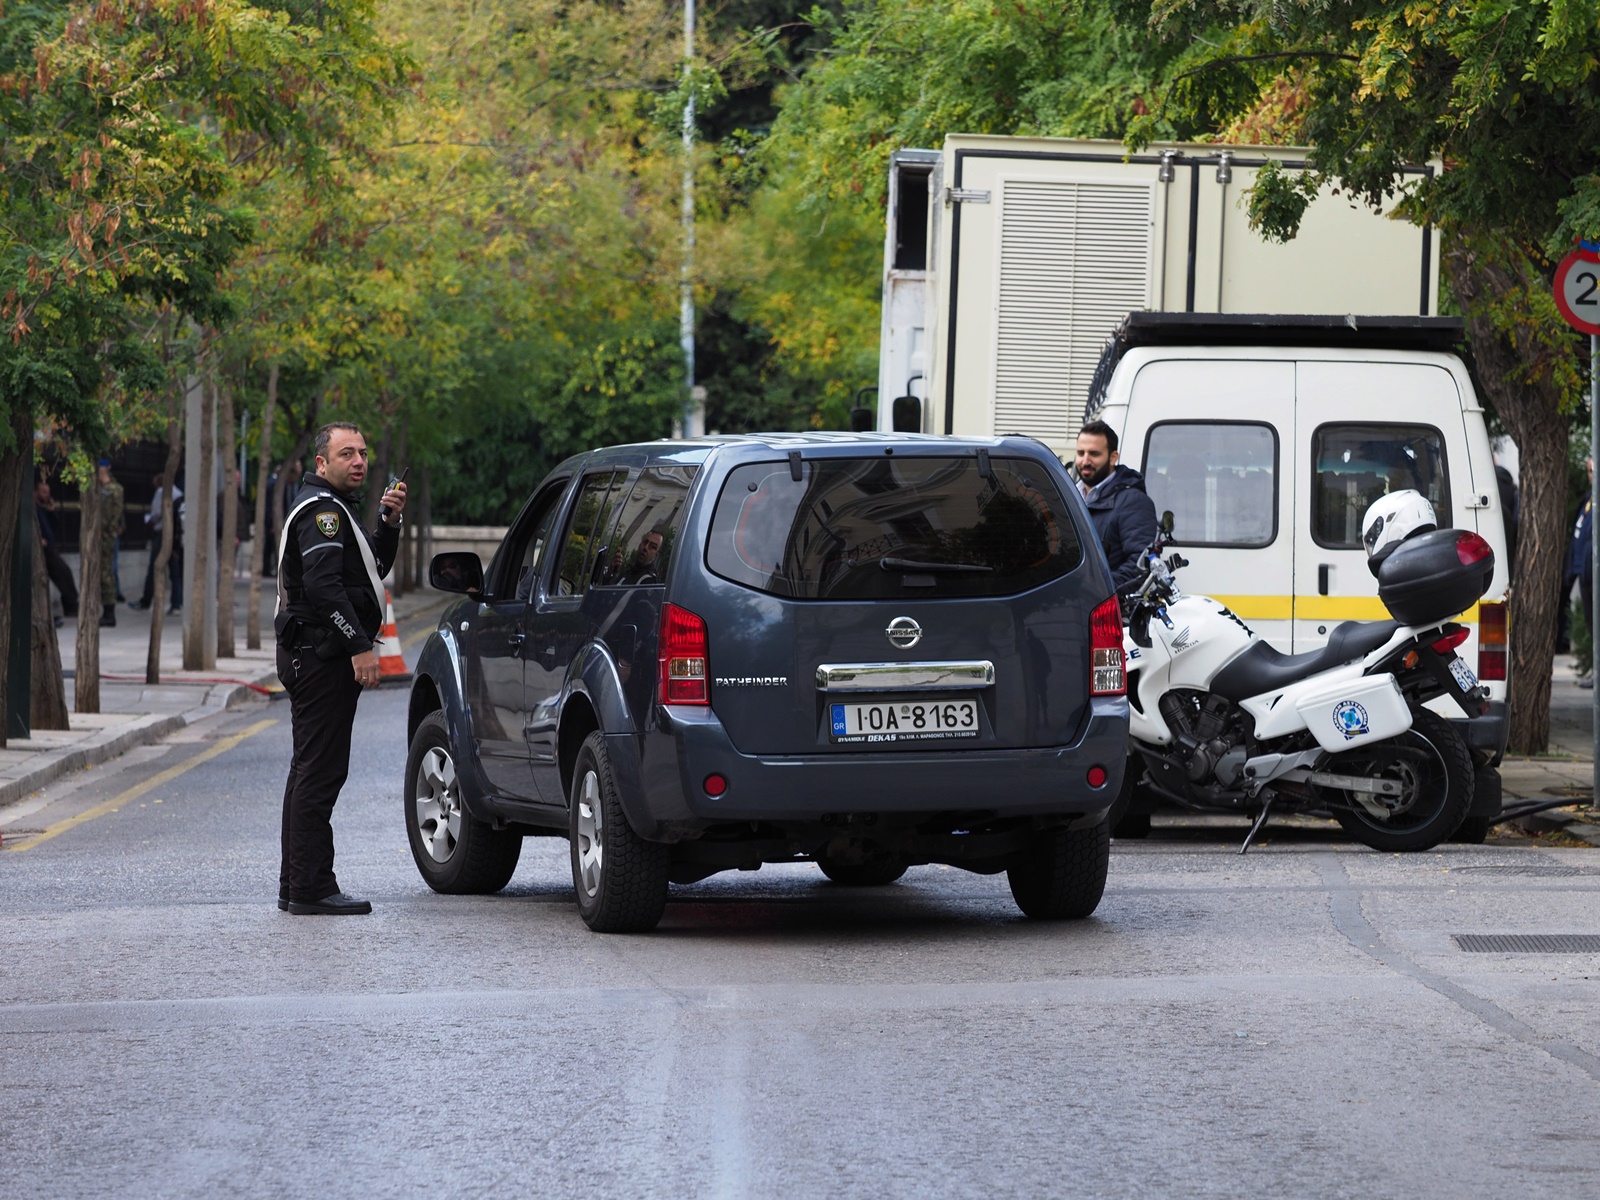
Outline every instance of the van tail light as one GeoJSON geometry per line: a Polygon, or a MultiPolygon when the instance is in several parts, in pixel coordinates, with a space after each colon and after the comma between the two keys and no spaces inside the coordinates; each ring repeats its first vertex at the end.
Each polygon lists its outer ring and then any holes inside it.
{"type": "Polygon", "coordinates": [[[1094,609],[1091,619],[1091,695],[1120,695],[1126,692],[1126,683],[1120,601],[1115,595],[1094,609]]]}
{"type": "Polygon", "coordinates": [[[1508,623],[1507,606],[1502,603],[1484,602],[1479,605],[1478,661],[1477,674],[1481,681],[1505,681],[1507,677],[1507,629],[1508,623]]]}
{"type": "Polygon", "coordinates": [[[659,640],[659,699],[662,704],[709,706],[707,634],[705,622],[697,615],[669,603],[663,607],[659,640]]]}
{"type": "Polygon", "coordinates": [[[1457,534],[1456,549],[1460,565],[1469,566],[1491,556],[1492,550],[1487,541],[1475,532],[1464,531],[1457,534]]]}
{"type": "Polygon", "coordinates": [[[1454,650],[1464,642],[1470,636],[1470,631],[1464,627],[1458,627],[1448,631],[1441,637],[1431,643],[1431,649],[1438,653],[1443,654],[1454,650]]]}

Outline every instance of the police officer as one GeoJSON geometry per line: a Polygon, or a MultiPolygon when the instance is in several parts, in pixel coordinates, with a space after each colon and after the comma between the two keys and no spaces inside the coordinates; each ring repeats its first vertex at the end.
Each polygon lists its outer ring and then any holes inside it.
{"type": "Polygon", "coordinates": [[[277,634],[277,671],[290,699],[293,736],[293,758],[284,795],[279,908],[298,915],[370,913],[371,903],[342,893],[335,876],[331,813],[348,774],[352,727],[361,690],[379,683],[379,664],[374,645],[386,615],[382,580],[396,555],[406,486],[398,483],[382,497],[382,519],[371,534],[359,527],[353,495],[365,481],[368,465],[367,445],[357,425],[336,422],[319,429],[316,441],[316,473],[305,478],[284,525],[279,552],[277,634]]]}

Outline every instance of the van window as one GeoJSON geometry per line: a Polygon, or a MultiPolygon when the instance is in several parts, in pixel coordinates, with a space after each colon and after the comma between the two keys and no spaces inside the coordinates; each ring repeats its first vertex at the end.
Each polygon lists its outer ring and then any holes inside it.
{"type": "Polygon", "coordinates": [[[1313,473],[1312,532],[1318,545],[1336,549],[1362,549],[1360,520],[1368,507],[1380,497],[1395,491],[1413,489],[1428,498],[1443,524],[1449,525],[1451,510],[1443,435],[1434,427],[1396,424],[1331,424],[1318,427],[1312,438],[1313,473]]]}
{"type": "Polygon", "coordinates": [[[1018,593],[1066,574],[1083,561],[1082,547],[1059,488],[1046,467],[1030,460],[993,458],[986,478],[975,457],[874,457],[813,459],[803,462],[796,481],[788,461],[745,465],[730,472],[713,515],[707,559],[710,569],[724,578],[777,595],[807,599],[887,599],[989,596],[1018,593]]]}
{"type": "Polygon", "coordinates": [[[688,497],[689,488],[697,470],[696,466],[664,465],[642,470],[625,502],[617,506],[617,518],[602,542],[603,557],[595,583],[622,586],[648,585],[664,583],[688,497]]]}
{"type": "Polygon", "coordinates": [[[1148,433],[1144,460],[1146,489],[1158,513],[1169,510],[1174,514],[1174,544],[1191,546],[1260,547],[1273,543],[1277,532],[1277,433],[1270,425],[1244,422],[1179,421],[1156,424],[1148,433]]]}

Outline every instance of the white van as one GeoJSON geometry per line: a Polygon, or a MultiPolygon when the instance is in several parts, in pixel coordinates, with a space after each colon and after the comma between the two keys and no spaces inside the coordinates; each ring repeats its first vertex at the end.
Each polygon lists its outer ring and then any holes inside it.
{"type": "MultiPolygon", "coordinates": [[[[1174,542],[1191,563],[1179,576],[1185,591],[1216,597],[1282,652],[1300,653],[1320,647],[1340,621],[1389,619],[1365,560],[1358,523],[1368,505],[1387,492],[1413,487],[1431,500],[1441,525],[1476,531],[1493,547],[1497,564],[1488,594],[1459,619],[1472,631],[1460,652],[1491,690],[1491,712],[1470,722],[1467,740],[1480,762],[1499,760],[1506,738],[1508,582],[1505,531],[1484,414],[1458,347],[1464,334],[1459,319],[1431,317],[1343,317],[1139,312],[1130,314],[1102,356],[1087,410],[1118,432],[1121,461],[1142,472],[1156,510],[1175,514],[1174,542]]],[[[1442,715],[1466,720],[1458,705],[1442,699],[1442,715]]]]}

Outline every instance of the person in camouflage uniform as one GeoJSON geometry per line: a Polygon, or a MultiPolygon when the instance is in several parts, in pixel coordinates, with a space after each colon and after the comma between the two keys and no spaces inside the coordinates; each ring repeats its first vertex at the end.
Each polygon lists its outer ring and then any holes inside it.
{"type": "Polygon", "coordinates": [[[114,556],[117,542],[124,529],[124,488],[112,477],[109,459],[100,459],[97,470],[97,485],[100,490],[100,512],[99,533],[101,557],[100,566],[100,588],[103,608],[100,622],[101,626],[116,626],[115,606],[117,597],[114,575],[114,556]]]}

